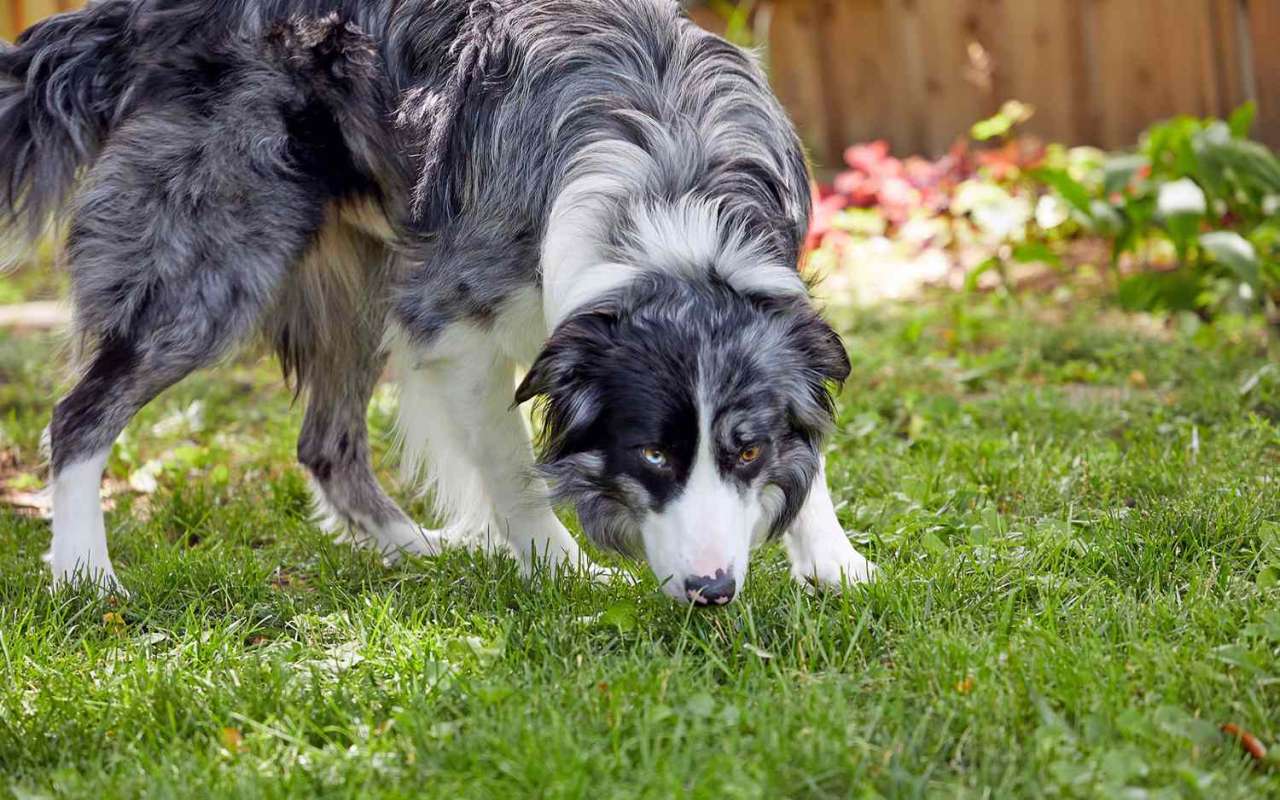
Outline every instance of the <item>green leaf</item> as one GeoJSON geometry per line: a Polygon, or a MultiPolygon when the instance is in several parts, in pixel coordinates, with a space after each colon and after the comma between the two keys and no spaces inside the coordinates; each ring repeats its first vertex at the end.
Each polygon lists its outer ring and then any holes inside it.
{"type": "Polygon", "coordinates": [[[1122,307],[1134,311],[1194,311],[1199,307],[1197,300],[1202,288],[1200,278],[1188,270],[1182,269],[1169,272],[1151,272],[1135,274],[1122,280],[1117,288],[1117,299],[1122,307]]]}
{"type": "Polygon", "coordinates": [[[969,293],[976,291],[979,280],[983,274],[992,270],[998,270],[1002,267],[998,256],[992,256],[979,264],[975,267],[966,275],[964,283],[964,292],[969,293]]]}
{"type": "Polygon", "coordinates": [[[985,141],[1006,135],[1014,126],[1011,120],[1001,115],[995,116],[975,123],[971,129],[971,137],[978,141],[985,141]]]}
{"type": "Polygon", "coordinates": [[[1259,527],[1259,536],[1262,542],[1264,549],[1274,554],[1275,556],[1280,557],[1280,523],[1269,521],[1263,521],[1259,527]]]}
{"type": "Polygon", "coordinates": [[[1228,123],[1232,134],[1235,138],[1242,139],[1248,138],[1250,134],[1257,115],[1257,104],[1253,101],[1248,101],[1233,112],[1229,118],[1228,123]]]}
{"type": "Polygon", "coordinates": [[[1218,231],[1204,234],[1199,239],[1200,245],[1214,260],[1230,269],[1241,282],[1246,283],[1255,288],[1260,284],[1260,265],[1257,252],[1251,242],[1233,231],[1218,231]]]}
{"type": "Polygon", "coordinates": [[[1112,157],[1105,162],[1103,171],[1104,179],[1104,191],[1108,196],[1114,193],[1122,191],[1127,188],[1138,171],[1149,165],[1149,161],[1145,156],[1138,154],[1132,154],[1112,157]]]}
{"type": "Polygon", "coordinates": [[[1025,242],[1016,246],[1011,254],[1015,262],[1022,263],[1048,263],[1056,266],[1061,263],[1060,259],[1047,244],[1040,242],[1025,242]]]}
{"type": "Polygon", "coordinates": [[[1088,190],[1081,184],[1069,175],[1066,170],[1047,167],[1043,167],[1032,171],[1032,176],[1036,179],[1052,188],[1074,209],[1092,219],[1091,208],[1091,200],[1088,190]]]}
{"type": "Polygon", "coordinates": [[[1100,234],[1109,238],[1118,237],[1125,229],[1125,220],[1122,214],[1106,200],[1098,199],[1091,202],[1088,214],[1093,221],[1094,230],[1100,234]]]}
{"type": "Polygon", "coordinates": [[[1202,134],[1195,137],[1194,150],[1195,163],[1200,177],[1212,181],[1216,192],[1222,193],[1229,188],[1243,189],[1259,194],[1280,194],[1280,159],[1266,147],[1256,142],[1211,135],[1212,131],[1207,130],[1202,134]]]}
{"type": "Polygon", "coordinates": [[[1166,705],[1158,708],[1154,715],[1157,726],[1167,734],[1181,737],[1199,745],[1211,745],[1219,741],[1219,731],[1217,726],[1210,722],[1193,716],[1178,706],[1166,705]]]}
{"type": "Polygon", "coordinates": [[[998,113],[991,117],[980,121],[974,124],[971,129],[971,137],[978,141],[984,141],[1005,136],[1011,132],[1015,126],[1031,119],[1035,112],[1034,107],[1016,100],[1011,100],[1004,103],[998,113]]]}
{"type": "Polygon", "coordinates": [[[933,530],[925,532],[922,538],[921,543],[925,550],[931,554],[937,556],[944,555],[947,551],[947,546],[942,540],[933,530]]]}
{"type": "Polygon", "coordinates": [[[636,625],[636,608],[631,602],[618,602],[609,606],[599,619],[601,623],[615,627],[620,632],[628,632],[634,629],[636,625]]]}
{"type": "Polygon", "coordinates": [[[1145,136],[1145,150],[1156,174],[1161,177],[1170,178],[1186,177],[1195,173],[1198,164],[1192,143],[1193,138],[1205,127],[1201,121],[1193,117],[1183,116],[1156,125],[1149,129],[1145,136]]]}
{"type": "Polygon", "coordinates": [[[1255,582],[1256,587],[1261,591],[1266,591],[1280,584],[1280,567],[1273,565],[1268,565],[1260,570],[1255,582]]]}
{"type": "Polygon", "coordinates": [[[1188,248],[1201,226],[1201,218],[1189,215],[1179,215],[1166,218],[1164,222],[1165,229],[1177,250],[1179,259],[1185,261],[1187,257],[1188,248]]]}

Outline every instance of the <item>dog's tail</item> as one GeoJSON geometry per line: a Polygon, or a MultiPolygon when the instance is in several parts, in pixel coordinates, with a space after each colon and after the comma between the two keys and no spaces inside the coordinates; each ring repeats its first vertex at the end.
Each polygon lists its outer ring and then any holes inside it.
{"type": "Polygon", "coordinates": [[[131,54],[131,18],[136,7],[132,0],[106,0],[79,11],[54,16],[27,29],[12,46],[0,41],[0,238],[30,240],[37,238],[63,205],[81,168],[95,158],[125,104],[134,69],[131,54]]]}

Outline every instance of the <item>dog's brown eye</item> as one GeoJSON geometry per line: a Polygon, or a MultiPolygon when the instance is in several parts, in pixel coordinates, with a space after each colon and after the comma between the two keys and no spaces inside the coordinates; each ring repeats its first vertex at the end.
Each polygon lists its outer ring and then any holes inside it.
{"type": "Polygon", "coordinates": [[[643,447],[641,451],[642,458],[649,464],[656,467],[663,467],[667,466],[668,460],[666,454],[661,450],[655,447],[643,447]]]}
{"type": "Polygon", "coordinates": [[[760,456],[762,451],[761,447],[757,445],[753,445],[743,449],[739,454],[739,461],[743,464],[749,464],[757,460],[760,456]]]}

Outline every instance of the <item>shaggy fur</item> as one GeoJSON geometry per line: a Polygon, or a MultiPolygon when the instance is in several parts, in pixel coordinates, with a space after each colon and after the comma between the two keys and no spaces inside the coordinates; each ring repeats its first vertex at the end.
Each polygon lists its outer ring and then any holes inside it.
{"type": "MultiPolygon", "coordinates": [[[[85,573],[113,582],[101,521],[86,492],[128,419],[159,392],[257,333],[266,336],[309,399],[298,451],[330,513],[386,553],[437,551],[445,538],[416,527],[379,487],[369,468],[364,411],[393,334],[403,385],[402,427],[412,473],[429,478],[447,521],[493,533],[528,565],[540,554],[572,562],[581,554],[545,501],[550,494],[577,506],[588,534],[605,546],[644,551],[673,594],[727,601],[745,576],[747,546],[788,529],[807,503],[821,507],[820,442],[831,421],[829,386],[849,374],[844,348],[813,310],[795,267],[809,212],[807,175],[797,138],[751,57],[691,24],[665,0],[233,0],[107,0],[38,24],[0,52],[0,221],[11,233],[36,234],[65,210],[77,329],[90,355],[79,383],[56,407],[50,429],[55,498],[53,567],[59,580],[85,573]],[[545,440],[537,475],[527,435],[510,405],[514,368],[534,364],[515,400],[546,398],[545,440]],[[683,542],[704,522],[718,529],[694,557],[683,542]],[[760,453],[747,470],[732,460],[738,452],[760,453]],[[703,503],[693,484],[722,499],[703,503]]],[[[842,537],[833,513],[823,513],[802,539],[842,537]]],[[[869,567],[849,548],[836,576],[867,577],[869,567]]]]}

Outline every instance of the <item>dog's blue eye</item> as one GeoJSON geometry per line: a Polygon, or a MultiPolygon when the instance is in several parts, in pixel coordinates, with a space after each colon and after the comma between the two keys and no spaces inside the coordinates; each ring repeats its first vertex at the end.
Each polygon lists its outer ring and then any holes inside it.
{"type": "Polygon", "coordinates": [[[642,458],[651,465],[658,467],[665,467],[668,462],[666,454],[658,448],[652,447],[643,447],[641,451],[642,458]]]}

